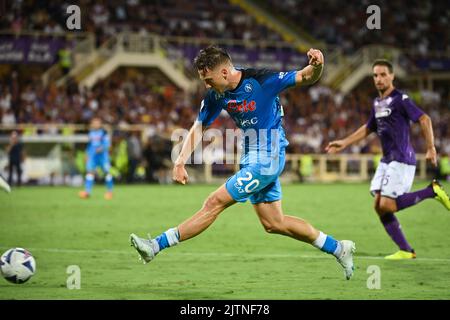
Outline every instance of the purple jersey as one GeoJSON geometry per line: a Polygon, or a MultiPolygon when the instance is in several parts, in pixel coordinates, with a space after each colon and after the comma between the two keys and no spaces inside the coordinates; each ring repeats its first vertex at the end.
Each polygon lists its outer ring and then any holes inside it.
{"type": "Polygon", "coordinates": [[[424,112],[418,107],[414,103],[409,97],[395,88],[388,97],[381,99],[377,97],[374,101],[370,116],[366,126],[371,131],[376,132],[381,142],[384,157],[380,160],[385,163],[389,163],[395,161],[415,166],[416,162],[415,153],[410,141],[410,121],[417,122],[424,112]]]}

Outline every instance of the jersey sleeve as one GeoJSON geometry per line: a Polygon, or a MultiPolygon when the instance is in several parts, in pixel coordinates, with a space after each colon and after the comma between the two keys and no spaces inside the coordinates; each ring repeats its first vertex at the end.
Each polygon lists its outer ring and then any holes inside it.
{"type": "Polygon", "coordinates": [[[372,107],[371,112],[369,118],[366,124],[366,127],[372,132],[376,132],[377,128],[377,125],[375,117],[374,109],[372,107]]]}
{"type": "Polygon", "coordinates": [[[418,107],[406,94],[402,94],[402,105],[405,112],[408,118],[414,122],[418,122],[420,118],[423,114],[425,114],[423,110],[418,107]]]}
{"type": "Polygon", "coordinates": [[[218,117],[222,110],[222,108],[219,102],[219,101],[212,99],[211,94],[212,93],[208,93],[204,99],[202,100],[199,114],[197,118],[197,121],[202,122],[203,126],[208,126],[218,117]]]}
{"type": "Polygon", "coordinates": [[[265,92],[271,95],[278,95],[282,91],[288,88],[295,86],[295,79],[297,71],[293,70],[294,71],[282,72],[269,72],[264,75],[262,81],[262,86],[265,92]]]}

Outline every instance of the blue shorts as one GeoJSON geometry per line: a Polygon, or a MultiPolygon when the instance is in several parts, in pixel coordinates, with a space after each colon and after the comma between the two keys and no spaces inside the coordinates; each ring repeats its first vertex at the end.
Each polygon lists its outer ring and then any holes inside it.
{"type": "Polygon", "coordinates": [[[95,171],[96,168],[99,167],[106,173],[109,173],[110,167],[109,155],[101,154],[97,154],[93,155],[89,155],[88,158],[86,166],[86,170],[89,172],[95,171]]]}
{"type": "MultiPolygon", "coordinates": [[[[246,202],[249,198],[252,204],[255,204],[265,202],[271,202],[279,200],[282,198],[281,184],[280,185],[279,177],[284,168],[285,162],[285,147],[280,150],[274,155],[258,161],[251,161],[247,164],[241,164],[240,169],[237,173],[229,178],[226,182],[226,188],[234,200],[238,202],[246,202]]],[[[248,158],[248,154],[243,156],[248,158]]]]}

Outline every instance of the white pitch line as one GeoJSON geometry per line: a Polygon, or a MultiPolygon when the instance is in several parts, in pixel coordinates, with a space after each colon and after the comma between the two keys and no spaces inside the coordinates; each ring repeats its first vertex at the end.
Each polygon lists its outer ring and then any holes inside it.
{"type": "MultiPolygon", "coordinates": [[[[262,258],[291,258],[314,259],[329,259],[329,255],[306,255],[286,253],[280,254],[264,254],[242,253],[199,252],[190,253],[186,252],[183,253],[179,252],[172,252],[169,256],[182,256],[205,257],[209,256],[214,257],[219,257],[262,258]]],[[[68,253],[95,254],[131,254],[135,251],[131,249],[129,250],[109,250],[101,249],[97,250],[93,249],[71,249],[49,248],[28,248],[26,249],[32,252],[68,253]]],[[[413,261],[442,262],[446,262],[450,263],[450,258],[421,258],[419,257],[413,261]]],[[[361,256],[355,255],[355,259],[378,260],[385,260],[384,257],[376,256],[361,256]]],[[[10,247],[0,247],[1,250],[10,249],[10,247]]]]}

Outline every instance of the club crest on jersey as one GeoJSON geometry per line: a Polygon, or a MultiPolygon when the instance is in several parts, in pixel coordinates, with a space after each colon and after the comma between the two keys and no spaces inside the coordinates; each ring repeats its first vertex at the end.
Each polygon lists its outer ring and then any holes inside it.
{"type": "Polygon", "coordinates": [[[229,100],[227,104],[227,111],[230,113],[236,113],[240,112],[244,113],[251,112],[256,110],[256,103],[254,100],[246,101],[248,100],[243,100],[243,101],[239,103],[238,101],[234,100],[229,100]]]}
{"type": "Polygon", "coordinates": [[[216,92],[215,95],[215,99],[218,100],[224,97],[225,94],[224,93],[220,93],[216,92]]]}
{"type": "Polygon", "coordinates": [[[252,85],[249,83],[247,83],[244,88],[245,92],[249,93],[252,92],[252,85]]]}

